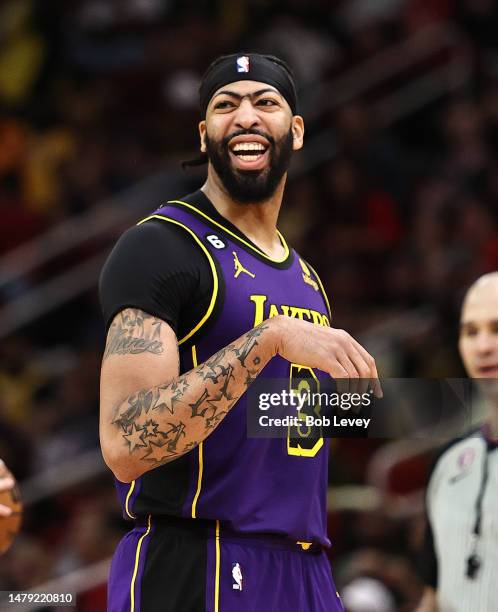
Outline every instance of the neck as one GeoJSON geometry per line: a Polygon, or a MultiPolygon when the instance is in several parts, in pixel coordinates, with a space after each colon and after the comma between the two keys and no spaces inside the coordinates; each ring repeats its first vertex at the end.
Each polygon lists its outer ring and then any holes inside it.
{"type": "Polygon", "coordinates": [[[214,171],[211,165],[209,165],[207,180],[201,189],[221,215],[229,221],[270,257],[279,258],[284,255],[284,248],[279,240],[276,228],[286,180],[285,174],[275,192],[269,199],[262,202],[248,203],[240,203],[231,198],[224,188],[219,178],[214,171]]]}

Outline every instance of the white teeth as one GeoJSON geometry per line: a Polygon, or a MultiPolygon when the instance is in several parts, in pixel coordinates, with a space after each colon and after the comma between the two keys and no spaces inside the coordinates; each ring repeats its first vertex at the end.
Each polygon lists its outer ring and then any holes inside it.
{"type": "Polygon", "coordinates": [[[238,158],[244,161],[253,161],[261,156],[261,154],[257,154],[255,155],[238,155],[238,158]]]}
{"type": "Polygon", "coordinates": [[[264,151],[265,147],[260,143],[250,142],[243,142],[245,143],[240,143],[236,144],[233,148],[233,151],[264,151]]]}

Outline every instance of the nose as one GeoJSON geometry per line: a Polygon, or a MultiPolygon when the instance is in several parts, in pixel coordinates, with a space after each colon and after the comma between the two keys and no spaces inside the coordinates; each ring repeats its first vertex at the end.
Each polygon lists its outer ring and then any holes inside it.
{"type": "Polygon", "coordinates": [[[476,339],[476,351],[482,356],[488,355],[494,351],[492,350],[496,350],[496,338],[491,334],[485,331],[480,332],[476,339]]]}
{"type": "Polygon", "coordinates": [[[259,116],[256,109],[249,98],[243,98],[240,103],[238,108],[236,112],[235,121],[236,127],[240,129],[248,129],[253,128],[258,126],[260,121],[259,116]]]}

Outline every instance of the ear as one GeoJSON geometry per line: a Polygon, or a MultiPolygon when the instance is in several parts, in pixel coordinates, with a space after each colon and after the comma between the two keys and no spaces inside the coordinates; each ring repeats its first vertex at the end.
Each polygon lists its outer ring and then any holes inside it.
{"type": "Polygon", "coordinates": [[[304,135],[304,121],[302,116],[298,115],[294,115],[292,118],[292,122],[291,126],[293,137],[293,150],[297,151],[303,147],[304,135]]]}
{"type": "Polygon", "coordinates": [[[200,144],[200,149],[202,153],[205,153],[206,151],[205,137],[206,133],[206,122],[207,121],[203,120],[199,123],[198,130],[199,128],[200,144]]]}

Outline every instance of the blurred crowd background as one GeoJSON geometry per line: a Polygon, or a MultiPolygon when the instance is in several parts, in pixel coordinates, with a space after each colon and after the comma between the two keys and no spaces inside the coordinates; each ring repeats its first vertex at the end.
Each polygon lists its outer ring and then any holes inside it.
{"type": "MultiPolygon", "coordinates": [[[[366,343],[378,360],[382,375],[398,377],[456,377],[464,375],[456,350],[459,307],[464,290],[478,275],[498,268],[498,8],[492,0],[94,0],[4,0],[0,8],[0,454],[23,485],[27,507],[23,530],[10,552],[0,560],[0,589],[26,589],[107,560],[126,527],[119,514],[111,478],[98,461],[98,377],[104,334],[97,293],[98,272],[117,235],[167,199],[193,191],[202,183],[202,171],[183,172],[179,163],[197,152],[197,87],[203,70],[218,54],[246,50],[273,53],[288,61],[296,73],[307,131],[305,149],[294,159],[279,225],[285,236],[319,271],[331,298],[334,326],[345,328],[366,343]]],[[[338,585],[351,612],[411,610],[421,592],[415,563],[423,527],[421,496],[427,461],[391,460],[403,447],[384,440],[341,440],[332,442],[330,518],[331,556],[338,585]],[[395,475],[374,471],[391,464],[395,475]]],[[[88,573],[88,588],[79,595],[78,610],[105,610],[105,583],[88,573]]]]}

